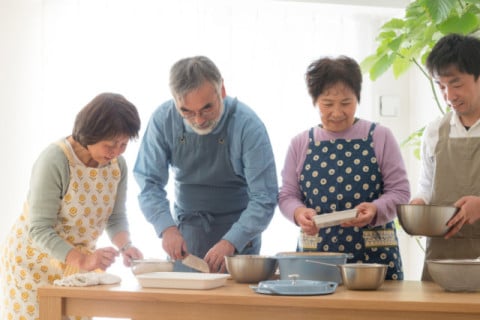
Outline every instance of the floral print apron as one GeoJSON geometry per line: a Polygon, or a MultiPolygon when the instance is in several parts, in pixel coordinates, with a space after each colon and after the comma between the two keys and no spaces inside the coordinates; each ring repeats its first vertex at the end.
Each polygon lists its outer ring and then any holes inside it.
{"type": "MultiPolygon", "coordinates": [[[[371,202],[380,197],[383,191],[382,175],[374,151],[372,138],[375,127],[374,122],[370,128],[368,136],[362,139],[339,139],[323,141],[314,141],[314,127],[309,131],[309,146],[299,182],[305,205],[316,210],[317,214],[321,214],[350,209],[363,202],[371,202]]],[[[402,265],[395,226],[392,221],[382,226],[373,227],[367,226],[362,228],[354,227],[344,228],[340,226],[334,226],[320,229],[317,236],[308,236],[301,231],[297,251],[341,252],[353,255],[346,262],[382,263],[388,265],[386,279],[402,280],[403,276],[402,265]]]]}
{"type": "MultiPolygon", "coordinates": [[[[97,168],[87,167],[76,158],[68,142],[63,141],[58,143],[68,159],[70,170],[70,182],[66,193],[61,202],[56,224],[54,228],[58,235],[74,246],[86,252],[93,252],[96,242],[105,228],[109,217],[113,210],[117,188],[121,175],[120,169],[115,158],[108,166],[97,168]]],[[[1,291],[3,295],[0,305],[0,320],[31,320],[39,318],[37,295],[38,287],[49,284],[53,284],[53,281],[67,275],[79,272],[78,268],[66,265],[62,262],[50,257],[48,253],[36,246],[28,235],[29,225],[29,204],[25,204],[23,213],[13,226],[0,252],[0,273],[2,286],[1,291]]]]}

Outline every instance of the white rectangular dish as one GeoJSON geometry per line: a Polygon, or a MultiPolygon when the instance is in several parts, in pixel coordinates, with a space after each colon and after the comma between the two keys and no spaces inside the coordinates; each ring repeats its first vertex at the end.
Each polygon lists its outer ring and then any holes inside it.
{"type": "Polygon", "coordinates": [[[342,223],[350,220],[356,217],[357,213],[357,209],[352,209],[350,210],[338,211],[326,214],[322,214],[318,215],[313,218],[315,223],[318,228],[323,228],[341,224],[342,223]]]}
{"type": "Polygon", "coordinates": [[[153,272],[137,275],[136,277],[142,287],[149,288],[163,288],[186,289],[211,289],[225,285],[226,281],[229,277],[229,274],[206,273],[184,272],[153,272]]]}

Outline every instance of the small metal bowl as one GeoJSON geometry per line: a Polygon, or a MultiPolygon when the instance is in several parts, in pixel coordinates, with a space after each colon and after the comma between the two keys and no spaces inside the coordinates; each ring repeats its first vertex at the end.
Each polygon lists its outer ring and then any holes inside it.
{"type": "Polygon", "coordinates": [[[239,283],[256,283],[260,281],[267,280],[273,277],[277,268],[277,260],[273,257],[257,255],[236,255],[232,256],[225,256],[226,267],[228,272],[235,281],[239,283]]]}
{"type": "Polygon", "coordinates": [[[384,282],[387,270],[387,265],[383,264],[369,263],[350,263],[339,265],[339,266],[342,277],[343,283],[349,290],[375,290],[379,288],[384,282]]]}
{"type": "Polygon", "coordinates": [[[448,231],[447,222],[456,214],[459,208],[452,206],[422,205],[402,204],[397,206],[397,214],[400,224],[407,234],[416,236],[443,237],[448,231]]]}
{"type": "Polygon", "coordinates": [[[159,259],[141,259],[139,260],[133,260],[131,268],[133,274],[136,275],[154,272],[169,272],[173,271],[174,263],[170,261],[159,259]]]}

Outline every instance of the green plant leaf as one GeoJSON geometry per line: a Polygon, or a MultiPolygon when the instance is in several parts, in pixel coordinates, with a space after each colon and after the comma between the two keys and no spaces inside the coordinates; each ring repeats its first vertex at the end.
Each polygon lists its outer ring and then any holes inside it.
{"type": "MultiPolygon", "coordinates": [[[[376,39],[378,43],[375,53],[365,58],[361,63],[362,71],[369,74],[372,81],[377,79],[391,67],[395,77],[402,75],[413,65],[418,67],[429,83],[432,93],[432,97],[437,105],[440,113],[448,112],[449,108],[441,104],[431,78],[424,68],[427,57],[436,42],[446,34],[454,33],[471,34],[480,38],[480,0],[413,0],[407,5],[403,19],[395,18],[390,20],[383,24],[376,39]]],[[[400,146],[413,148],[413,153],[418,160],[420,156],[421,139],[425,128],[421,128],[410,135],[400,146]]]]}
{"type": "Polygon", "coordinates": [[[376,39],[378,40],[376,41],[383,41],[388,40],[386,41],[391,41],[392,38],[396,37],[396,33],[394,31],[388,30],[389,31],[384,31],[379,34],[376,39]]]}
{"type": "Polygon", "coordinates": [[[424,4],[423,5],[424,0],[418,0],[410,3],[407,7],[405,13],[405,18],[406,20],[411,19],[415,19],[424,15],[426,15],[424,4]]]}
{"type": "Polygon", "coordinates": [[[423,0],[422,2],[424,7],[434,23],[437,24],[442,22],[448,18],[452,11],[458,4],[456,4],[457,0],[423,0]]]}
{"type": "Polygon", "coordinates": [[[411,62],[410,60],[403,58],[398,58],[394,60],[392,64],[392,70],[395,78],[397,78],[407,71],[410,67],[412,63],[411,62]]]}
{"type": "Polygon", "coordinates": [[[467,7],[467,11],[474,13],[478,13],[480,10],[480,0],[469,0],[468,3],[467,7]]]}
{"type": "Polygon", "coordinates": [[[376,80],[379,77],[387,70],[389,69],[393,62],[394,58],[391,57],[393,56],[385,55],[378,60],[373,65],[370,70],[370,77],[372,81],[376,80]]]}
{"type": "Polygon", "coordinates": [[[381,30],[388,31],[394,30],[398,30],[403,28],[405,24],[404,20],[396,18],[392,18],[392,19],[383,24],[383,25],[381,28],[381,30]]]}
{"type": "Polygon", "coordinates": [[[479,21],[477,16],[470,12],[468,12],[461,16],[455,15],[451,16],[442,23],[438,25],[438,28],[443,34],[458,33],[466,35],[479,28],[479,21]]]}
{"type": "Polygon", "coordinates": [[[433,47],[430,47],[430,50],[426,51],[425,52],[421,57],[420,60],[422,65],[426,65],[426,61],[430,52],[433,47]]]}
{"type": "Polygon", "coordinates": [[[360,67],[363,73],[369,73],[369,71],[378,59],[377,55],[375,54],[371,54],[373,55],[368,56],[361,61],[360,63],[360,67]]]}
{"type": "Polygon", "coordinates": [[[405,36],[406,35],[402,34],[401,35],[394,39],[388,44],[388,48],[393,51],[395,52],[396,51],[400,48],[403,42],[404,42],[405,36]]]}
{"type": "Polygon", "coordinates": [[[420,139],[423,135],[425,128],[425,126],[415,131],[408,136],[405,140],[401,142],[401,145],[402,147],[407,146],[418,146],[419,144],[419,137],[420,139]]]}

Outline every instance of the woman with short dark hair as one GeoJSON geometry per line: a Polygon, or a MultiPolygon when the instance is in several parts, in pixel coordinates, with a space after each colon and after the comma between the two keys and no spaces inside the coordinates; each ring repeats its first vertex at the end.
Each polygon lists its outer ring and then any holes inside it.
{"type": "Polygon", "coordinates": [[[23,213],[15,223],[0,251],[0,271],[2,287],[0,292],[5,296],[1,300],[0,319],[38,319],[39,314],[37,296],[37,288],[42,285],[51,284],[56,280],[75,273],[106,269],[111,266],[117,256],[122,255],[125,266],[129,266],[132,259],[138,259],[143,257],[142,253],[131,244],[125,205],[128,173],[125,160],[121,155],[125,150],[130,139],[137,138],[140,127],[140,119],[135,106],[121,95],[113,93],[102,93],[97,96],[80,111],[76,118],[72,135],[50,145],[40,154],[33,167],[28,194],[23,213]],[[97,248],[95,244],[105,229],[116,248],[112,247],[97,248]]]}
{"type": "Polygon", "coordinates": [[[291,221],[301,228],[297,251],[337,252],[349,254],[348,263],[379,263],[388,265],[386,279],[403,280],[403,270],[394,221],[396,214],[396,204],[407,203],[410,196],[409,184],[404,164],[398,144],[389,129],[376,123],[357,118],[355,115],[360,98],[362,79],[360,68],[356,61],[345,56],[335,58],[325,57],[316,60],[309,65],[306,74],[306,82],[314,107],[318,109],[321,123],[317,126],[304,131],[293,138],[289,148],[282,173],[282,184],[279,196],[279,206],[282,213],[291,221]],[[355,210],[356,217],[340,224],[324,227],[315,223],[314,217],[345,210],[355,210]]]}

